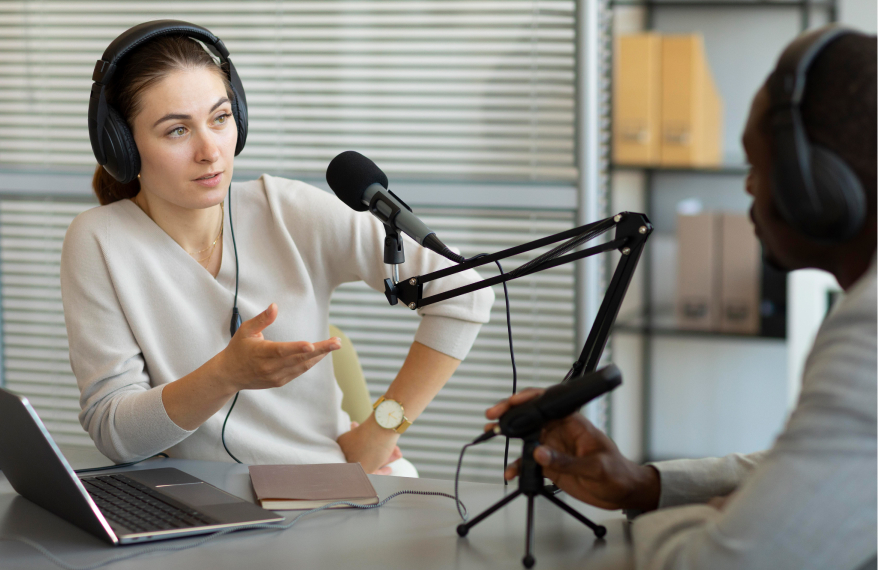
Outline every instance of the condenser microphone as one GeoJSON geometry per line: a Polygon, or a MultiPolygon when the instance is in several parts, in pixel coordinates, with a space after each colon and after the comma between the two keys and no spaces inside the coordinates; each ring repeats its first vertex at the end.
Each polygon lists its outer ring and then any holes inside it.
{"type": "Polygon", "coordinates": [[[327,183],[340,200],[356,211],[369,211],[391,229],[404,233],[421,245],[457,263],[463,262],[465,258],[453,252],[437,237],[435,233],[413,214],[410,208],[390,190],[387,176],[374,162],[356,151],[345,151],[334,158],[330,163],[326,172],[327,183]]]}
{"type": "Polygon", "coordinates": [[[539,397],[512,408],[500,417],[498,424],[494,429],[486,432],[477,438],[473,443],[479,443],[501,434],[509,437],[522,438],[540,430],[550,421],[563,418],[577,411],[585,404],[603,394],[611,391],[622,383],[621,373],[615,365],[611,364],[599,370],[582,375],[550,387],[539,397]]]}

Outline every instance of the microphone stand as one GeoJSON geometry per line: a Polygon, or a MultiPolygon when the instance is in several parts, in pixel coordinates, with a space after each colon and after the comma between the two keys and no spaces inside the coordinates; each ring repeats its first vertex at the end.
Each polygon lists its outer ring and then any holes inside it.
{"type": "MultiPolygon", "coordinates": [[[[654,228],[643,213],[622,212],[615,216],[498,252],[469,259],[457,265],[400,282],[396,266],[393,279],[385,279],[385,294],[392,306],[400,301],[413,310],[497,284],[515,279],[610,250],[618,250],[622,254],[580,354],[563,381],[595,371],[647,240],[654,228]],[[431,281],[558,242],[563,240],[567,241],[510,272],[428,297],[423,299],[423,285],[431,281]],[[573,253],[566,253],[614,228],[615,238],[599,245],[573,253]]],[[[528,500],[525,555],[521,562],[529,569],[536,563],[533,554],[533,503],[535,497],[542,496],[590,528],[598,539],[606,535],[606,528],[591,521],[554,496],[555,486],[545,487],[542,468],[533,457],[533,451],[539,444],[540,429],[524,437],[518,489],[493,505],[472,520],[457,527],[458,536],[465,537],[471,528],[519,496],[524,495],[528,500]]],[[[390,259],[388,242],[395,231],[387,227],[388,237],[385,242],[385,260],[390,259]]]]}

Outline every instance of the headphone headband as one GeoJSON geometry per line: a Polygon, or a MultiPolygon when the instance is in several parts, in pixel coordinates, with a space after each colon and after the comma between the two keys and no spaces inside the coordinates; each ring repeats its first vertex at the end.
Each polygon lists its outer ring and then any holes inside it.
{"type": "Polygon", "coordinates": [[[158,37],[169,35],[182,35],[195,36],[215,47],[224,60],[228,59],[229,53],[220,39],[203,27],[176,20],[156,20],[135,26],[125,31],[119,36],[107,47],[102,56],[97,62],[92,80],[107,86],[115,71],[117,63],[133,49],[158,37]]]}
{"type": "Polygon", "coordinates": [[[125,31],[110,44],[96,63],[92,78],[93,82],[89,104],[88,123],[91,146],[98,163],[120,182],[127,183],[135,178],[140,169],[139,155],[127,124],[106,101],[106,88],[127,55],[140,46],[160,37],[171,35],[184,35],[203,41],[209,49],[214,50],[226,68],[232,91],[232,109],[238,132],[235,156],[240,153],[246,141],[248,126],[246,99],[240,79],[229,56],[229,51],[218,37],[205,28],[180,20],[156,20],[137,25],[125,31]]]}

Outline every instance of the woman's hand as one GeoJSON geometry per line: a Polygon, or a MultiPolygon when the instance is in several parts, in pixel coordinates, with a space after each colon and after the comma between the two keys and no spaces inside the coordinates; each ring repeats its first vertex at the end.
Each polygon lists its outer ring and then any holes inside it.
{"type": "Polygon", "coordinates": [[[245,389],[263,389],[281,387],[307,371],[319,362],[329,353],[340,348],[341,344],[337,337],[314,343],[305,341],[293,342],[275,342],[265,340],[262,331],[274,322],[278,313],[277,305],[272,303],[264,312],[242,324],[225,349],[215,356],[218,372],[233,392],[245,389]]]}
{"type": "MultiPolygon", "coordinates": [[[[577,413],[549,424],[542,430],[541,445],[534,452],[534,458],[543,468],[544,475],[573,497],[598,507],[611,510],[622,509],[652,510],[657,508],[660,492],[660,482],[658,472],[652,467],[635,464],[624,457],[612,441],[583,416],[577,413]]],[[[499,403],[486,411],[486,418],[496,420],[512,407],[523,403],[542,394],[545,390],[527,389],[499,403]]],[[[509,467],[503,476],[508,480],[518,475],[520,460],[509,467]]],[[[485,429],[493,429],[494,424],[489,424],[485,429]]]]}
{"type": "Polygon", "coordinates": [[[372,414],[362,425],[352,421],[351,430],[341,435],[337,441],[345,455],[347,462],[359,462],[366,473],[388,475],[392,471],[387,465],[403,456],[396,442],[400,436],[392,431],[378,426],[372,414]]]}

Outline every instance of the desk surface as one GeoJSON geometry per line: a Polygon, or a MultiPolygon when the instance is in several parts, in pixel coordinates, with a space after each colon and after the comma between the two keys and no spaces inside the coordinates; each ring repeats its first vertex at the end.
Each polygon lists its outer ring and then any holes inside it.
{"type": "MultiPolygon", "coordinates": [[[[190,570],[231,568],[366,569],[413,568],[417,570],[471,568],[523,568],[526,499],[520,497],[473,528],[466,538],[458,538],[455,528],[460,522],[453,500],[441,497],[403,495],[376,510],[327,510],[305,517],[287,531],[251,530],[230,534],[192,549],[173,553],[157,552],[108,565],[108,569],[162,569],[183,568],[190,570]]],[[[604,570],[633,568],[627,523],[619,513],[598,510],[562,494],[563,500],[593,520],[607,526],[608,532],[604,540],[596,540],[590,530],[543,498],[536,498],[535,521],[535,568],[604,570]]],[[[0,536],[18,535],[34,540],[68,563],[79,566],[97,563],[120,553],[147,549],[152,545],[194,543],[198,538],[181,539],[135,546],[113,547],[16,494],[0,473],[0,536]]],[[[246,465],[171,459],[154,459],[124,471],[173,466],[248,500],[255,501],[246,465]]],[[[0,546],[0,566],[4,569],[51,569],[59,568],[30,547],[18,542],[1,541],[0,546]]],[[[469,483],[460,484],[460,495],[473,517],[514,489],[513,485],[469,483]]],[[[400,489],[446,492],[453,495],[453,481],[369,476],[381,499],[400,489]]],[[[90,463],[67,454],[75,469],[90,463]]],[[[288,510],[289,519],[299,513],[288,510]]]]}

